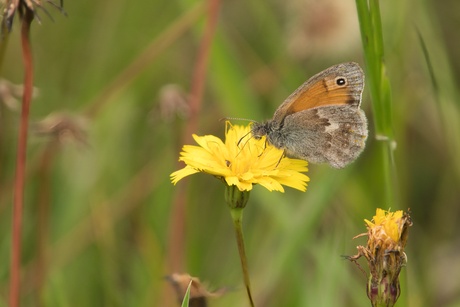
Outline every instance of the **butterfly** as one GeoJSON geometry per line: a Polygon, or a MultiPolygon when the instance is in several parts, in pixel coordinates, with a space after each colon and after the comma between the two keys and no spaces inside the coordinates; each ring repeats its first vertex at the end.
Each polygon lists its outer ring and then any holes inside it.
{"type": "Polygon", "coordinates": [[[336,168],[342,168],[355,160],[363,151],[368,134],[367,119],[364,112],[360,107],[364,85],[364,74],[358,63],[349,62],[333,66],[313,76],[292,93],[276,110],[272,119],[262,123],[252,123],[251,132],[254,138],[259,139],[266,136],[268,142],[278,148],[283,149],[288,156],[303,159],[313,163],[327,163],[336,168]]]}

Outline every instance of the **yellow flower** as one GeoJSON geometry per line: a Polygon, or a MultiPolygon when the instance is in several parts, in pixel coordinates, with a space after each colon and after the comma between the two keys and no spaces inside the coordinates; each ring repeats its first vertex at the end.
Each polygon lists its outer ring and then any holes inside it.
{"type": "Polygon", "coordinates": [[[403,223],[403,211],[399,210],[395,212],[386,211],[377,207],[376,214],[373,218],[373,223],[365,218],[365,221],[368,227],[369,231],[373,233],[372,236],[381,238],[379,239],[387,242],[390,238],[392,242],[388,242],[388,244],[394,245],[398,244],[401,236],[403,223]]]}
{"type": "Polygon", "coordinates": [[[222,180],[229,186],[235,185],[241,191],[250,191],[254,184],[259,184],[271,191],[284,191],[282,184],[302,191],[306,190],[309,179],[303,172],[307,172],[307,161],[283,157],[283,151],[268,144],[264,138],[257,140],[250,135],[250,126],[234,126],[227,122],[226,127],[225,143],[220,139],[212,135],[199,136],[193,135],[194,139],[200,146],[184,145],[179,160],[187,163],[184,168],[171,174],[172,183],[175,184],[184,177],[200,172],[208,173],[222,180]]]}
{"type": "Polygon", "coordinates": [[[347,258],[355,263],[361,257],[365,257],[368,262],[370,274],[367,286],[367,294],[373,306],[393,306],[396,302],[400,294],[399,274],[402,268],[406,265],[407,257],[404,251],[407,242],[408,234],[408,229],[412,224],[409,213],[405,213],[401,211],[392,212],[383,210],[378,208],[375,215],[371,221],[365,219],[368,232],[357,236],[355,238],[364,235],[368,236],[367,246],[357,246],[358,254],[347,258]]]}

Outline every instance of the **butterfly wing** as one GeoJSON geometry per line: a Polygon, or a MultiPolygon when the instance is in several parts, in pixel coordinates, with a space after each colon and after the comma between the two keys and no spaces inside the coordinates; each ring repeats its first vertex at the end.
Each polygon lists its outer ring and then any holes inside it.
{"type": "Polygon", "coordinates": [[[336,168],[342,168],[357,158],[364,149],[366,140],[368,135],[367,124],[367,120],[363,111],[352,106],[348,105],[336,105],[310,109],[291,114],[285,117],[279,135],[272,134],[268,136],[271,143],[278,147],[285,149],[288,155],[306,160],[313,163],[327,163],[336,168]]]}
{"type": "Polygon", "coordinates": [[[282,103],[275,113],[272,120],[255,126],[253,134],[258,136],[267,135],[268,141],[276,147],[284,149],[288,155],[306,160],[315,163],[328,163],[335,168],[342,168],[357,158],[363,150],[368,135],[367,120],[363,111],[359,108],[364,85],[364,74],[358,64],[351,62],[336,65],[329,68],[312,77],[302,85],[282,103]]]}
{"type": "Polygon", "coordinates": [[[364,85],[364,75],[362,70],[358,64],[353,62],[349,62],[333,66],[319,73],[311,78],[303,84],[282,103],[275,113],[273,119],[276,122],[281,123],[285,117],[291,114],[316,107],[332,105],[347,105],[359,108],[364,85]]]}

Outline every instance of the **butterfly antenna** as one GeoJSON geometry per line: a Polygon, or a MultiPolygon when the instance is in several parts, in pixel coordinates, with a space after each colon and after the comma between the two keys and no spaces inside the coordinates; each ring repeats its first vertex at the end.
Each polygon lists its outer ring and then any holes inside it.
{"type": "MultiPolygon", "coordinates": [[[[242,140],[247,137],[247,136],[251,134],[251,131],[249,131],[249,132],[245,134],[245,135],[241,137],[237,144],[237,146],[239,146],[242,140]]],[[[251,135],[247,141],[249,141],[253,136],[251,135]]],[[[244,147],[245,145],[243,145],[243,149],[244,147]]],[[[246,144],[248,142],[244,143],[246,144]]]]}
{"type": "Polygon", "coordinates": [[[218,121],[231,120],[247,121],[255,123],[257,121],[250,119],[243,118],[231,117],[224,117],[222,118],[218,121]]]}

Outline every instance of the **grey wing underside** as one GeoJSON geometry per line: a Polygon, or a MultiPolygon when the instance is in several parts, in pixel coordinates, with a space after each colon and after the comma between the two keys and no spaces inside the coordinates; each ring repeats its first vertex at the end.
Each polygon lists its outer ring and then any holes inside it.
{"type": "Polygon", "coordinates": [[[362,110],[352,106],[344,105],[338,106],[324,106],[319,108],[315,108],[291,114],[285,118],[281,130],[283,144],[278,144],[285,149],[288,155],[304,159],[313,163],[327,163],[336,168],[342,168],[357,158],[364,149],[368,133],[367,126],[367,120],[362,110]]]}

